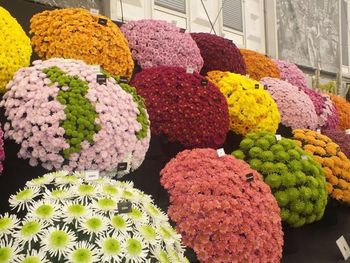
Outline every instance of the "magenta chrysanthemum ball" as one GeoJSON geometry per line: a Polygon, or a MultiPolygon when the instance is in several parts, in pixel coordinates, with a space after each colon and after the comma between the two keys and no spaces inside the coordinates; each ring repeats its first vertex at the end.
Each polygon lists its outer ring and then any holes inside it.
{"type": "Polygon", "coordinates": [[[280,112],[282,121],[280,122],[284,125],[293,128],[291,129],[303,128],[307,128],[315,130],[318,126],[318,117],[315,111],[314,105],[309,97],[302,91],[297,87],[285,81],[273,78],[265,77],[260,82],[267,87],[267,91],[271,94],[277,105],[280,112]]]}
{"type": "Polygon", "coordinates": [[[201,55],[204,61],[204,65],[201,71],[201,75],[206,75],[207,72],[215,70],[226,71],[237,73],[242,75],[246,75],[246,66],[242,55],[239,50],[233,42],[220,36],[215,35],[207,33],[191,33],[192,37],[195,41],[200,50],[201,55]]]}
{"type": "Polygon", "coordinates": [[[142,19],[144,20],[131,21],[121,27],[121,29],[128,41],[132,54],[133,58],[142,68],[146,68],[163,65],[164,66],[176,66],[186,68],[191,68],[200,73],[203,65],[203,61],[196,43],[188,33],[181,33],[179,28],[165,21],[148,19],[142,19]]]}
{"type": "Polygon", "coordinates": [[[320,126],[326,129],[336,129],[338,126],[339,120],[336,108],[333,103],[329,95],[323,94],[321,95],[324,101],[321,114],[319,116],[319,126],[320,126]]]}
{"type": "Polygon", "coordinates": [[[7,86],[8,91],[0,105],[5,108],[5,114],[8,120],[4,127],[5,137],[15,140],[21,146],[18,157],[29,160],[30,165],[34,166],[41,164],[45,169],[84,170],[97,170],[109,172],[114,172],[120,163],[127,163],[126,171],[135,169],[142,163],[149,146],[150,135],[149,126],[145,125],[148,120],[147,111],[141,109],[134,99],[135,95],[124,90],[122,84],[118,85],[115,79],[110,77],[105,79],[105,83],[97,81],[97,74],[95,69],[81,61],[55,58],[44,61],[40,60],[33,62],[33,66],[19,70],[7,86]]]}
{"type": "Polygon", "coordinates": [[[210,149],[195,149],[181,152],[175,158],[171,160],[161,172],[161,183],[170,194],[170,200],[171,204],[168,211],[169,216],[176,224],[177,231],[182,235],[184,244],[194,249],[200,262],[206,263],[213,262],[280,262],[282,254],[283,236],[281,224],[280,210],[275,199],[272,194],[269,186],[263,182],[261,175],[256,171],[250,168],[248,164],[231,156],[218,157],[217,151],[210,149]]]}

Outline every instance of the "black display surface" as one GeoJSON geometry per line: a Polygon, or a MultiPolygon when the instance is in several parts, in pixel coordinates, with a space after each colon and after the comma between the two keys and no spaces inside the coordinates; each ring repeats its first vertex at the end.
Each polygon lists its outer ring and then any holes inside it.
{"type": "MultiPolygon", "coordinates": [[[[334,201],[329,201],[324,218],[320,221],[310,225],[306,225],[298,229],[293,229],[287,226],[283,225],[285,245],[284,245],[282,262],[289,263],[300,262],[304,263],[345,262],[342,257],[336,245],[335,241],[342,235],[350,242],[350,207],[340,205],[334,201]]],[[[177,143],[169,143],[165,137],[152,135],[150,146],[144,162],[137,170],[125,176],[122,180],[133,181],[135,187],[153,196],[156,204],[166,211],[169,204],[169,198],[167,193],[160,184],[159,177],[159,173],[168,161],[185,148],[177,143]]],[[[24,186],[25,182],[31,179],[49,172],[39,166],[35,167],[30,166],[28,160],[24,160],[17,158],[17,153],[19,149],[19,145],[9,140],[5,140],[4,143],[6,158],[3,164],[5,169],[0,177],[0,213],[9,212],[8,200],[9,196],[24,186]]],[[[32,15],[41,11],[54,8],[27,1],[21,0],[1,0],[0,5],[9,11],[18,21],[22,26],[26,32],[29,32],[29,22],[32,15]]],[[[230,153],[236,149],[242,137],[230,132],[227,137],[224,147],[226,153],[230,153]]],[[[285,137],[291,137],[291,130],[281,125],[277,133],[285,137]]],[[[191,262],[198,262],[193,251],[189,250],[186,253],[191,262]]],[[[4,116],[4,111],[1,107],[0,112],[0,120],[3,125],[6,120],[4,116]]],[[[38,59],[34,54],[32,60],[38,59]]],[[[141,70],[137,67],[136,71],[141,70]]]]}

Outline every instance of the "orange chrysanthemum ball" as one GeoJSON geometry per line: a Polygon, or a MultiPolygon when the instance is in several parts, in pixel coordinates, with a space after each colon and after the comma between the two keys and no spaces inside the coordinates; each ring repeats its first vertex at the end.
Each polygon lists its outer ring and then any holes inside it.
{"type": "Polygon", "coordinates": [[[265,77],[280,78],[280,72],[276,64],[269,58],[253,50],[241,49],[241,53],[243,56],[245,61],[247,72],[250,78],[254,79],[258,81],[263,78],[265,77]]]}
{"type": "Polygon", "coordinates": [[[350,103],[346,101],[347,100],[342,97],[337,95],[331,94],[333,95],[330,95],[332,101],[336,109],[338,115],[339,121],[338,127],[343,130],[349,129],[350,127],[350,103]]]}
{"type": "Polygon", "coordinates": [[[88,64],[95,64],[99,65],[109,72],[115,75],[130,77],[133,71],[134,65],[127,40],[117,26],[109,18],[99,15],[95,15],[84,9],[78,8],[67,8],[41,12],[32,17],[30,26],[32,37],[31,41],[35,51],[40,58],[47,59],[54,57],[59,57],[83,60],[88,64]]]}
{"type": "Polygon", "coordinates": [[[342,151],[341,153],[340,147],[328,137],[320,133],[306,129],[295,129],[293,132],[294,138],[299,146],[300,146],[307,152],[313,155],[314,160],[320,163],[323,169],[327,182],[326,184],[328,192],[331,197],[343,202],[350,203],[350,161],[342,151]]]}

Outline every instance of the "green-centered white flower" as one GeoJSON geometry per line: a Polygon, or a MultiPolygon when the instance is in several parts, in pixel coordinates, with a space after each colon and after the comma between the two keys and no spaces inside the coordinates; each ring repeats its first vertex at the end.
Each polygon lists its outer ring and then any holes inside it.
{"type": "Polygon", "coordinates": [[[56,185],[78,185],[82,183],[82,180],[78,177],[74,175],[65,175],[67,176],[59,177],[55,178],[55,181],[56,185]]]}
{"type": "Polygon", "coordinates": [[[124,249],[123,238],[122,238],[117,235],[107,236],[108,235],[103,235],[96,242],[100,249],[99,248],[98,256],[101,261],[107,263],[113,263],[122,262],[122,258],[124,257],[124,249]]]}
{"type": "Polygon", "coordinates": [[[16,259],[16,263],[50,263],[50,262],[46,257],[45,253],[41,251],[32,250],[28,249],[28,251],[26,255],[21,255],[16,259]]]}
{"type": "Polygon", "coordinates": [[[73,223],[77,228],[77,223],[91,215],[91,210],[86,206],[77,202],[73,202],[69,201],[64,203],[61,209],[61,215],[60,215],[64,222],[64,224],[69,224],[73,223]]]}
{"type": "Polygon", "coordinates": [[[168,255],[170,259],[170,262],[182,262],[186,263],[187,262],[189,263],[188,259],[184,256],[184,254],[185,248],[181,246],[181,243],[174,245],[166,245],[167,256],[168,255]]]}
{"type": "Polygon", "coordinates": [[[36,187],[31,187],[29,188],[27,187],[22,190],[18,191],[15,195],[11,195],[9,201],[10,204],[13,209],[17,208],[17,212],[25,209],[28,210],[30,206],[34,202],[34,198],[38,197],[40,192],[40,188],[36,187]]]}
{"type": "Polygon", "coordinates": [[[45,189],[45,193],[43,198],[45,198],[54,201],[64,201],[69,199],[73,197],[74,196],[74,192],[71,191],[70,188],[64,187],[58,187],[58,188],[50,190],[49,189],[45,189]]]}
{"type": "Polygon", "coordinates": [[[151,203],[149,202],[145,203],[144,204],[144,209],[145,209],[149,216],[151,216],[154,221],[159,222],[167,221],[167,215],[163,212],[157,207],[151,203]]]}
{"type": "Polygon", "coordinates": [[[6,235],[10,234],[15,231],[19,224],[19,221],[15,215],[11,215],[7,213],[3,214],[5,215],[0,215],[0,238],[4,237],[6,235]]]}
{"type": "Polygon", "coordinates": [[[58,220],[60,215],[58,205],[48,200],[42,200],[37,202],[30,206],[28,214],[31,218],[42,220],[46,222],[50,222],[51,223],[58,220]]]}
{"type": "Polygon", "coordinates": [[[58,178],[67,176],[70,173],[67,171],[61,170],[63,171],[58,171],[45,174],[44,176],[50,176],[54,178],[58,178]]]}
{"type": "Polygon", "coordinates": [[[116,186],[112,184],[106,184],[101,186],[101,194],[105,195],[109,197],[116,197],[118,196],[120,192],[117,186],[116,186]]]}
{"type": "Polygon", "coordinates": [[[69,252],[67,257],[70,263],[89,263],[98,262],[96,246],[92,245],[85,241],[81,241],[83,242],[79,242],[76,244],[74,246],[69,252]]]}
{"type": "Polygon", "coordinates": [[[114,233],[118,234],[119,233],[123,235],[127,235],[128,232],[132,231],[132,223],[131,221],[126,214],[116,214],[110,217],[111,232],[114,233]]]}
{"type": "Polygon", "coordinates": [[[130,237],[126,239],[125,244],[125,256],[126,262],[129,262],[142,263],[146,261],[148,246],[142,238],[142,237],[138,235],[134,235],[133,237],[130,237]]]}
{"type": "Polygon", "coordinates": [[[179,235],[173,227],[168,223],[163,222],[163,224],[157,226],[157,232],[161,235],[162,239],[166,244],[170,244],[171,245],[178,242],[181,242],[181,235],[179,235]]]}
{"type": "Polygon", "coordinates": [[[132,207],[132,211],[127,214],[132,221],[136,224],[148,224],[149,222],[149,218],[146,213],[142,212],[142,210],[136,207],[132,207]]]}
{"type": "Polygon", "coordinates": [[[41,245],[41,250],[49,254],[53,258],[57,259],[57,261],[61,259],[61,257],[66,257],[68,253],[73,247],[77,238],[74,233],[65,226],[61,228],[57,226],[55,227],[50,227],[49,229],[45,230],[41,237],[42,238],[40,243],[41,245]]]}
{"type": "Polygon", "coordinates": [[[88,235],[90,240],[94,237],[98,236],[104,233],[108,228],[108,219],[101,215],[99,215],[95,214],[97,215],[92,215],[80,221],[79,224],[78,230],[88,235]]]}
{"type": "Polygon", "coordinates": [[[140,225],[142,226],[138,226],[137,228],[144,240],[148,242],[153,245],[160,244],[160,237],[157,233],[157,229],[151,225],[140,225]]]}
{"type": "Polygon", "coordinates": [[[48,225],[44,222],[39,220],[31,219],[27,218],[21,222],[21,225],[18,231],[14,232],[13,236],[18,240],[19,240],[19,244],[23,247],[28,246],[28,250],[31,250],[32,244],[39,241],[39,237],[47,226],[48,225]]]}
{"type": "Polygon", "coordinates": [[[103,214],[108,214],[113,213],[117,211],[117,203],[114,199],[106,197],[102,198],[100,198],[94,201],[93,204],[93,209],[96,213],[103,214]]]}
{"type": "Polygon", "coordinates": [[[97,197],[98,190],[96,186],[91,184],[84,183],[84,184],[77,185],[72,188],[71,187],[71,191],[77,194],[77,200],[82,202],[83,204],[87,204],[93,200],[97,197]]]}
{"type": "Polygon", "coordinates": [[[159,263],[167,263],[178,262],[182,262],[180,261],[172,261],[170,255],[168,255],[168,253],[164,250],[159,247],[157,247],[157,249],[153,252],[155,256],[159,263]]]}
{"type": "Polygon", "coordinates": [[[26,186],[31,187],[39,187],[52,183],[53,179],[54,181],[54,176],[53,176],[50,174],[46,174],[46,175],[32,179],[32,180],[27,182],[26,185],[26,186]]]}
{"type": "Polygon", "coordinates": [[[10,239],[5,236],[5,237],[0,239],[0,262],[3,263],[12,263],[17,256],[21,249],[19,247],[18,243],[12,239],[10,239]]]}

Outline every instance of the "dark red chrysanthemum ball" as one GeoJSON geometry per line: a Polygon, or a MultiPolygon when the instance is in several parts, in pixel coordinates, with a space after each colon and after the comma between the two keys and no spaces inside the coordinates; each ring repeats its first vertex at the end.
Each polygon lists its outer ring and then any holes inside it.
{"type": "Polygon", "coordinates": [[[146,69],[136,75],[131,82],[132,86],[136,87],[137,91],[145,100],[146,106],[150,119],[152,133],[158,135],[164,134],[172,142],[178,141],[187,148],[200,147],[217,147],[223,144],[229,129],[228,106],[225,98],[216,86],[197,73],[186,73],[185,69],[177,67],[172,67],[160,66],[146,69]]]}
{"type": "Polygon", "coordinates": [[[222,37],[207,33],[191,33],[192,37],[195,41],[200,50],[201,55],[204,61],[204,65],[201,71],[201,74],[205,75],[207,72],[215,70],[226,71],[237,73],[244,75],[246,74],[246,66],[242,55],[240,51],[233,42],[222,37]]]}

